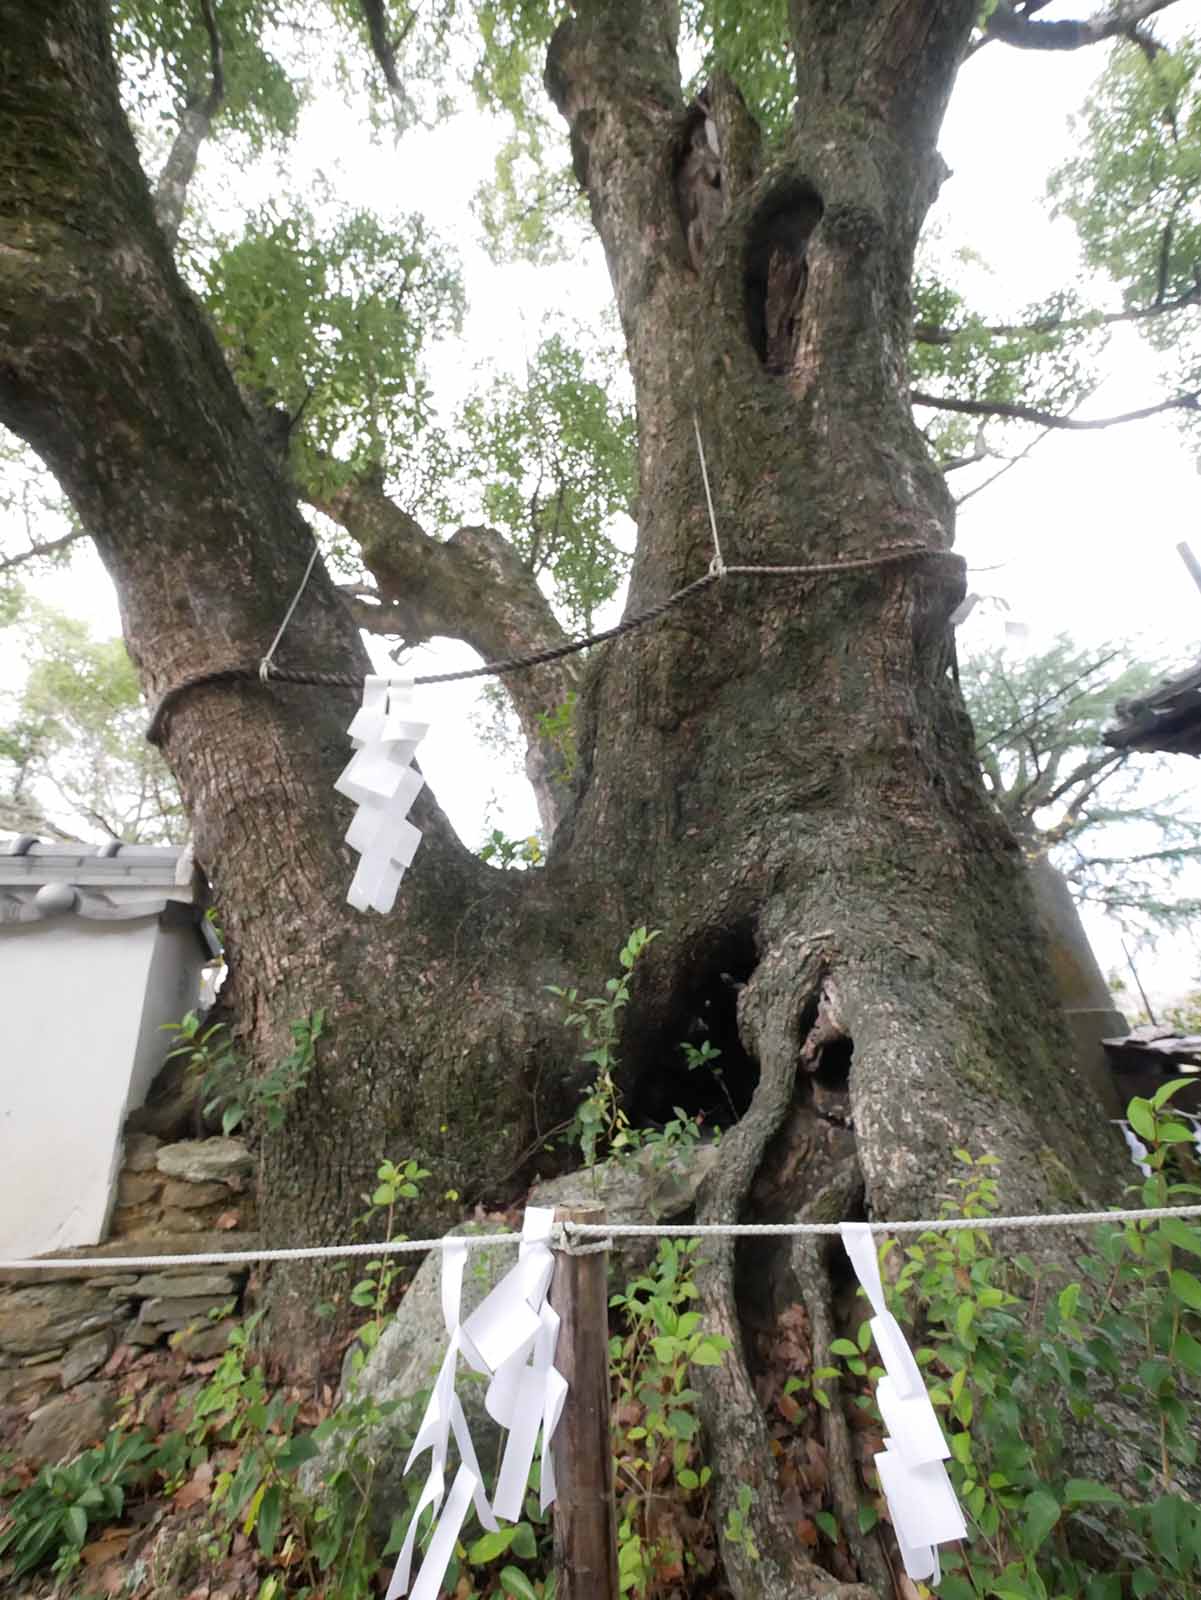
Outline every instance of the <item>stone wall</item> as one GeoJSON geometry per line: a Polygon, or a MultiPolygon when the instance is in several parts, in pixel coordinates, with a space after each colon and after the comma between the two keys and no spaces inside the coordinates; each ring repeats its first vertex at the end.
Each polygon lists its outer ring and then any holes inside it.
{"type": "Polygon", "coordinates": [[[49,1422],[65,1422],[68,1405],[86,1414],[94,1383],[119,1346],[152,1347],[170,1341],[197,1359],[219,1354],[226,1345],[229,1317],[238,1311],[248,1272],[246,1264],[133,1270],[72,1267],[73,1259],[224,1253],[257,1246],[252,1178],[253,1159],[243,1141],[214,1138],[165,1143],[150,1133],[128,1133],[109,1239],[104,1244],[54,1253],[55,1269],[0,1272],[0,1411],[17,1409],[30,1420],[28,1436],[15,1442],[20,1454],[44,1456],[42,1436],[63,1437],[49,1422]]]}

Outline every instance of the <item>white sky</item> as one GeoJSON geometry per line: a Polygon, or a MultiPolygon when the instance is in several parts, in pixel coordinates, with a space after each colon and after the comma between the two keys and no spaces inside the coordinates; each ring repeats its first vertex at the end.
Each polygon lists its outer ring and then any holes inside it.
{"type": "MultiPolygon", "coordinates": [[[[1083,644],[1137,636],[1155,656],[1167,650],[1184,664],[1198,652],[1201,596],[1188,579],[1173,546],[1192,537],[1201,554],[1201,486],[1195,460],[1169,420],[1157,419],[1097,434],[1052,436],[998,484],[963,507],[957,544],[974,569],[970,587],[1007,602],[1012,616],[1032,626],[1032,643],[1064,629],[1083,644]]],[[[478,364],[490,359],[517,373],[548,315],[558,310],[582,321],[599,316],[611,298],[599,246],[589,238],[576,261],[555,268],[493,267],[477,244],[470,198],[489,173],[498,130],[476,114],[463,115],[436,130],[408,134],[400,148],[368,142],[355,112],[324,104],[307,111],[300,141],[288,157],[289,189],[302,194],[316,170],[335,180],[344,200],[374,207],[382,194],[403,211],[421,211],[460,253],[470,307],[462,341],[437,350],[432,365],[439,398],[448,412],[469,388],[478,364]]],[[[1075,149],[1068,119],[1105,61],[1102,49],[1048,55],[990,46],[965,67],[945,125],[942,150],[952,172],[936,209],[947,245],[970,244],[992,267],[986,291],[999,315],[1082,277],[1072,225],[1050,220],[1044,194],[1047,172],[1075,149]]],[[[428,696],[434,724],[421,756],[427,776],[465,840],[474,847],[494,823],[515,837],[534,831],[537,818],[527,786],[473,747],[467,723],[479,689],[472,684],[441,688],[428,696]]],[[[1131,329],[1117,330],[1106,359],[1109,376],[1084,414],[1122,412],[1161,397],[1154,360],[1131,329]]],[[[38,587],[43,597],[111,634],[120,628],[114,599],[95,557],[89,554],[38,587]]],[[[1201,976],[1201,956],[1189,941],[1165,942],[1141,963],[1153,1000],[1177,993],[1201,976]]],[[[414,672],[437,672],[475,661],[465,646],[443,640],[411,657],[414,672]]],[[[1123,959],[1115,932],[1093,917],[1088,924],[1103,967],[1112,971],[1123,959]]],[[[1201,25],[1201,0],[1182,0],[1163,19],[1172,32],[1201,25]]],[[[996,622],[980,607],[962,629],[965,648],[986,638],[996,622]]],[[[1201,767],[1179,757],[1182,784],[1201,784],[1201,767]]],[[[1093,8],[1084,1],[1049,8],[1047,16],[1076,14],[1093,8]]],[[[266,171],[247,205],[267,197],[272,179],[266,171]]],[[[217,186],[210,152],[205,187],[217,186]]],[[[951,481],[957,493],[969,480],[961,473],[951,481]]]]}

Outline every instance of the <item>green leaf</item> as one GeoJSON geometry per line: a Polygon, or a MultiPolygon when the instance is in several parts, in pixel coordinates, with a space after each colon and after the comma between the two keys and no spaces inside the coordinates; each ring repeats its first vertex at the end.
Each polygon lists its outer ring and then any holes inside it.
{"type": "Polygon", "coordinates": [[[82,1546],[86,1538],[88,1526],[88,1519],[86,1511],[78,1505],[72,1505],[67,1509],[64,1520],[66,1531],[70,1542],[77,1546],[82,1546]]]}
{"type": "Polygon", "coordinates": [[[275,1467],[282,1473],[289,1473],[295,1471],[306,1462],[315,1458],[319,1453],[318,1445],[310,1432],[290,1437],[275,1458],[275,1467]]]}
{"type": "Polygon", "coordinates": [[[1155,1141],[1155,1116],[1149,1101],[1141,1097],[1135,1097],[1130,1101],[1127,1111],[1127,1119],[1134,1130],[1144,1140],[1155,1141]]]}
{"type": "Polygon", "coordinates": [[[827,1511],[818,1511],[814,1517],[814,1521],[830,1541],[835,1544],[839,1542],[841,1531],[835,1517],[827,1511]]]}
{"type": "Polygon", "coordinates": [[[1163,1495],[1151,1504],[1150,1513],[1153,1546],[1159,1554],[1174,1566],[1177,1560],[1181,1503],[1175,1495],[1163,1495]]]}
{"type": "Polygon", "coordinates": [[[1175,1246],[1197,1255],[1201,1257],[1201,1228],[1173,1218],[1164,1218],[1159,1224],[1158,1231],[1162,1237],[1175,1246]]]}
{"type": "MultiPolygon", "coordinates": [[[[944,1576],[938,1590],[939,1600],[978,1600],[978,1592],[974,1586],[961,1577],[953,1574],[949,1574],[944,1576]]],[[[1028,1600],[1024,1595],[1021,1600],[1028,1600]]]]}
{"type": "Polygon", "coordinates": [[[1058,1306],[1060,1317],[1066,1321],[1071,1321],[1075,1316],[1081,1293],[1081,1285],[1077,1283],[1071,1283],[1061,1291],[1058,1297],[1058,1306]]]}
{"type": "Polygon", "coordinates": [[[1201,1280],[1188,1271],[1178,1269],[1171,1272],[1170,1281],[1172,1291],[1182,1303],[1194,1309],[1201,1310],[1201,1280]]]}
{"type": "Polygon", "coordinates": [[[1157,1090],[1151,1099],[1151,1105],[1157,1110],[1175,1096],[1177,1092],[1195,1082],[1194,1078],[1178,1078],[1163,1085],[1157,1090]]]}
{"type": "Polygon", "coordinates": [[[869,1533],[877,1524],[879,1520],[879,1513],[873,1505],[861,1504],[858,1509],[858,1521],[860,1532],[864,1534],[869,1533]]]}
{"type": "Polygon", "coordinates": [[[1044,1489],[1039,1489],[1028,1495],[1024,1503],[1023,1543],[1027,1550],[1034,1551],[1038,1549],[1059,1520],[1061,1507],[1054,1496],[1044,1489]]]}
{"type": "Polygon", "coordinates": [[[480,1566],[487,1565],[508,1550],[516,1534],[516,1526],[486,1533],[468,1548],[468,1560],[471,1564],[480,1566]]]}
{"type": "Polygon", "coordinates": [[[506,1593],[516,1600],[538,1600],[538,1597],[528,1578],[519,1568],[510,1565],[503,1567],[499,1575],[500,1582],[506,1593]]]}
{"type": "Polygon", "coordinates": [[[1173,1358],[1195,1376],[1201,1377],[1201,1342],[1185,1332],[1179,1331],[1173,1341],[1171,1353],[1173,1358]]]}
{"type": "Polygon", "coordinates": [[[528,1522],[523,1521],[517,1524],[511,1546],[512,1553],[524,1560],[534,1560],[537,1556],[537,1542],[533,1529],[528,1522]]]}
{"type": "Polygon", "coordinates": [[[972,1300],[961,1300],[956,1310],[955,1321],[956,1329],[961,1342],[968,1342],[970,1329],[975,1315],[975,1305],[972,1300]]]}
{"type": "Polygon", "coordinates": [[[1123,1504],[1122,1496],[1110,1488],[1096,1481],[1074,1478],[1068,1480],[1064,1489],[1065,1505],[1070,1506],[1082,1504],[1123,1504]]]}
{"type": "Polygon", "coordinates": [[[691,1353],[690,1359],[693,1364],[704,1366],[716,1366],[721,1364],[727,1344],[724,1338],[719,1342],[715,1335],[702,1340],[691,1353]]]}
{"type": "Polygon", "coordinates": [[[859,1355],[859,1347],[849,1339],[839,1338],[833,1341],[830,1346],[830,1353],[853,1359],[859,1355]]]}
{"type": "Polygon", "coordinates": [[[282,1514],[282,1486],[275,1482],[264,1493],[259,1509],[257,1528],[259,1545],[265,1557],[271,1558],[279,1531],[282,1514]]]}

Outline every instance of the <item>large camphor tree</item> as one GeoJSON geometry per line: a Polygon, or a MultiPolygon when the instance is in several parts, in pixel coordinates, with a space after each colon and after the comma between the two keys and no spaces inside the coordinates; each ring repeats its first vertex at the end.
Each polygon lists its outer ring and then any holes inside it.
{"type": "MultiPolygon", "coordinates": [[[[280,1053],[290,1018],[325,1007],[319,1065],[264,1152],[262,1211],[274,1242],[341,1237],[379,1154],[415,1156],[466,1203],[519,1197],[542,1133],[576,1102],[578,1048],[549,985],[599,992],[631,927],[661,930],[640,961],[621,1032],[622,1088],[636,1122],[688,1099],[680,1040],[708,1032],[741,1115],[700,1202],[702,1217],[914,1216],[936,1208],[957,1147],[998,1154],[1004,1203],[1019,1211],[1105,1203],[1124,1181],[1123,1150],[1071,1068],[1017,846],[983,790],[956,675],[951,616],[965,592],[946,474],[913,417],[914,250],[943,177],[938,128],[961,65],[974,50],[1124,44],[1108,127],[1137,104],[1168,173],[1158,185],[1121,166],[1133,140],[1111,136],[1111,176],[1127,199],[1087,209],[1094,260],[1124,274],[1126,317],[1187,314],[1198,301],[1187,161],[1170,159],[1189,74],[1145,32],[1165,1],[1124,0],[1082,20],[1044,20],[1040,0],[815,0],[687,8],[690,58],[706,55],[703,97],[682,82],[676,0],[576,0],[559,15],[513,1],[480,9],[489,93],[529,104],[537,55],[611,273],[638,414],[632,613],[702,576],[714,554],[693,427],[700,423],[727,562],[743,566],[861,565],[830,575],[728,575],[651,625],[578,657],[506,678],[550,836],[544,865],[500,871],[466,849],[427,790],[414,809],[425,840],[388,918],[346,907],[348,808],[332,787],[345,760],[354,693],[222,680],[175,701],[162,737],[221,916],[246,1046],[263,1062],[280,1053]],[[575,694],[573,759],[546,730],[575,694]],[[823,1114],[821,1090],[849,1093],[850,1118],[823,1114]]],[[[0,419],[54,474],[118,588],[127,643],[151,704],[187,677],[258,662],[305,570],[313,538],[298,501],[332,518],[370,578],[370,608],[319,562],[276,658],[284,666],[366,672],[361,621],[411,640],[450,634],[493,659],[562,642],[527,549],[480,525],[438,540],[388,477],[386,428],[348,462],[318,383],[280,403],[283,370],[251,326],[205,311],[175,259],[197,150],[225,115],[252,139],[256,118],[294,113],[287,75],[261,41],[304,37],[319,8],[244,0],[0,0],[0,419]],[[179,122],[151,183],[121,100],[147,59],[174,92],[179,122]]],[[[732,1546],[726,1564],[745,1592],[827,1593],[834,1583],[798,1547],[765,1473],[769,1455],[743,1344],[708,1382],[720,1502],[751,1481],[758,1575],[732,1546]]],[[[923,393],[966,415],[1055,424],[1058,408],[1016,397],[1004,376],[1019,331],[981,327],[946,293],[922,285],[923,393]]],[[[406,51],[425,47],[450,14],[336,0],[323,22],[355,36],[394,104],[404,99],[406,51]]],[[[765,1254],[735,1299],[735,1252],[714,1250],[705,1286],[710,1319],[736,1336],[740,1318],[823,1292],[784,1251],[765,1254]]],[[[273,1354],[302,1371],[314,1346],[320,1281],[300,1269],[272,1284],[273,1354]]],[[[1028,334],[1039,348],[1100,323],[1062,296],[1028,334]]],[[[378,308],[424,292],[417,258],[384,277],[378,308]]],[[[243,285],[288,231],[277,217],[237,259],[243,285]]],[[[288,308],[332,292],[310,259],[286,287],[288,308]]],[[[1078,400],[1059,366],[1048,391],[1064,413],[1078,400]]],[[[454,298],[428,290],[431,321],[454,298]]],[[[928,430],[944,455],[965,441],[928,430]]]]}

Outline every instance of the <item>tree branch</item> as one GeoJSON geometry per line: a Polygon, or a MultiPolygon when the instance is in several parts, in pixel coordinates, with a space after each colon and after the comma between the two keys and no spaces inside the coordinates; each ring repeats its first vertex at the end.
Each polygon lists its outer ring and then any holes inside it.
{"type": "Polygon", "coordinates": [[[1007,338],[1075,331],[1127,322],[1150,320],[1201,304],[1201,283],[1171,300],[1158,297],[1153,304],[1120,311],[1071,318],[1050,316],[1025,323],[990,325],[979,328],[949,328],[929,323],[918,323],[912,328],[915,342],[942,347],[950,346],[957,339],[970,334],[981,334],[990,338],[1007,338]]]}
{"type": "Polygon", "coordinates": [[[225,89],[222,41],[212,0],[198,0],[210,46],[210,79],[207,93],[193,97],[184,108],[180,121],[180,126],[155,188],[154,204],[157,221],[173,248],[182,219],[188,187],[194,174],[201,146],[224,99],[225,89]]]}
{"type": "Polygon", "coordinates": [[[1028,457],[1036,447],[1048,437],[1051,430],[1045,429],[1030,440],[1021,451],[1005,460],[1004,464],[983,481],[955,499],[955,505],[957,510],[976,495],[984,491],[1028,457]]]}
{"type": "MultiPolygon", "coordinates": [[[[532,573],[500,533],[485,527],[462,527],[445,543],[428,536],[414,518],[392,501],[379,482],[365,476],[330,493],[301,489],[308,503],[343,526],[357,542],[363,562],[376,581],[375,591],[354,584],[342,591],[358,625],[372,632],[401,637],[412,645],[439,635],[463,640],[490,661],[561,645],[567,639],[532,573]]],[[[505,680],[527,742],[526,768],[548,837],[561,821],[566,799],[564,750],[545,735],[541,719],[560,708],[578,685],[579,663],[566,659],[505,680]]]]}
{"type": "Polygon", "coordinates": [[[380,68],[392,99],[394,111],[398,119],[402,117],[406,106],[406,97],[397,66],[397,48],[406,39],[416,20],[416,11],[411,12],[405,25],[394,40],[388,35],[386,0],[358,0],[365,21],[372,52],[380,68]]]}
{"type": "Polygon", "coordinates": [[[1142,420],[1172,410],[1201,410],[1201,390],[1185,392],[1158,403],[1125,413],[1103,418],[1083,419],[1062,416],[1039,408],[997,400],[974,400],[952,396],[937,396],[914,390],[909,394],[912,404],[970,415],[1001,417],[1010,420],[1030,422],[1046,428],[1074,431],[1094,431],[1124,423],[1142,420]]]}
{"type": "Polygon", "coordinates": [[[88,536],[84,530],[79,529],[57,539],[33,545],[29,548],[14,555],[0,557],[0,574],[6,572],[38,558],[51,555],[74,544],[88,536]]]}
{"type": "Polygon", "coordinates": [[[1167,8],[1175,0],[1125,0],[1107,13],[1083,20],[1033,21],[1029,9],[1025,15],[1016,12],[1010,0],[999,0],[984,27],[984,40],[996,39],[1017,48],[1047,50],[1073,50],[1120,36],[1135,36],[1140,24],[1154,14],[1167,8]]]}

